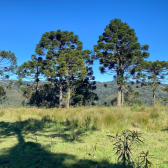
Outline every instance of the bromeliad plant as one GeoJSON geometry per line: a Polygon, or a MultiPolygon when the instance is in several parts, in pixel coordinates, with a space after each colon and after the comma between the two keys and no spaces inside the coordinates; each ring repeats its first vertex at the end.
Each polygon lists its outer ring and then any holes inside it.
{"type": "Polygon", "coordinates": [[[141,135],[142,134],[136,131],[125,130],[120,134],[116,134],[116,136],[107,135],[110,137],[114,138],[115,139],[114,148],[112,148],[116,150],[116,154],[118,155],[118,161],[121,162],[124,167],[130,166],[128,167],[133,167],[133,161],[132,156],[133,144],[138,143],[138,144],[143,143],[141,135]]]}
{"type": "Polygon", "coordinates": [[[142,168],[148,168],[152,166],[152,164],[150,160],[149,159],[153,157],[153,155],[149,155],[149,151],[145,152],[143,150],[140,154],[139,158],[141,159],[140,165],[144,167],[142,168]]]}

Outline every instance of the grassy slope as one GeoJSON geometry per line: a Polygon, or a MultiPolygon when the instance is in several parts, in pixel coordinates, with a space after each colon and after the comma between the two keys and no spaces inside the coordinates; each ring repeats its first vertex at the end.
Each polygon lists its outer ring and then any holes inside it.
{"type": "Polygon", "coordinates": [[[168,127],[168,112],[167,108],[160,105],[156,107],[137,107],[131,108],[127,107],[122,108],[112,107],[94,107],[67,109],[46,109],[24,108],[12,108],[0,110],[0,159],[0,167],[21,168],[26,167],[34,168],[35,167],[44,167],[46,168],[51,167],[70,168],[68,167],[84,168],[88,167],[92,168],[99,167],[114,167],[118,165],[117,158],[113,149],[114,140],[106,136],[109,135],[113,135],[118,132],[119,134],[123,129],[137,130],[143,132],[144,144],[134,146],[133,153],[134,158],[137,158],[139,152],[149,150],[150,154],[154,155],[155,158],[151,159],[153,167],[168,168],[168,133],[167,135],[168,127]],[[90,118],[90,123],[86,132],[86,121],[87,117],[90,118]],[[94,148],[97,143],[96,151],[94,148]]]}

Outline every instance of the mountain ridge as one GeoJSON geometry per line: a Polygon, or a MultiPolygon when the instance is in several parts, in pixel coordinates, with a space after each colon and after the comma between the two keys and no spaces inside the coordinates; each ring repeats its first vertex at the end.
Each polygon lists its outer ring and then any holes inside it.
{"type": "MultiPolygon", "coordinates": [[[[97,100],[97,105],[103,105],[106,101],[107,105],[111,105],[111,101],[117,97],[117,85],[115,80],[112,81],[104,82],[102,82],[96,81],[96,90],[93,90],[93,92],[97,94],[99,98],[98,102],[97,100]],[[106,88],[105,86],[106,84],[106,88]]],[[[21,89],[16,87],[16,86],[11,88],[13,89],[10,90],[6,88],[6,87],[9,83],[12,80],[1,80],[0,83],[1,85],[5,86],[5,91],[6,91],[8,99],[6,102],[4,102],[2,106],[5,107],[21,107],[23,103],[23,101],[27,101],[25,97],[23,97],[21,89]]],[[[127,85],[129,85],[133,87],[134,91],[139,91],[140,95],[140,97],[144,103],[144,104],[148,105],[152,105],[153,103],[152,91],[152,87],[148,86],[142,86],[142,88],[140,83],[138,83],[132,84],[131,82],[127,82],[126,86],[127,85]]],[[[166,97],[168,98],[168,94],[165,92],[164,91],[164,87],[168,85],[164,84],[160,84],[156,92],[156,100],[161,101],[163,104],[163,98],[166,97]]],[[[26,86],[29,84],[33,84],[34,82],[27,81],[23,81],[24,85],[22,86],[26,86]]],[[[41,84],[45,83],[42,80],[41,84]]]]}

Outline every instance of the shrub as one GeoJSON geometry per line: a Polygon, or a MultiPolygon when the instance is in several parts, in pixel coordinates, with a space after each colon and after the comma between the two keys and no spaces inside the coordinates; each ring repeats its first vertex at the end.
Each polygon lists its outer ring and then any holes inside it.
{"type": "Polygon", "coordinates": [[[116,134],[116,136],[109,136],[115,139],[114,148],[112,148],[116,150],[116,154],[118,155],[118,161],[121,162],[124,167],[130,166],[128,167],[133,167],[134,162],[133,161],[132,156],[133,144],[137,143],[140,144],[138,143],[143,143],[141,135],[142,134],[136,131],[125,130],[120,134],[116,134]]]}
{"type": "Polygon", "coordinates": [[[134,100],[133,103],[137,105],[142,106],[144,104],[142,100],[143,99],[138,98],[134,100]]]}

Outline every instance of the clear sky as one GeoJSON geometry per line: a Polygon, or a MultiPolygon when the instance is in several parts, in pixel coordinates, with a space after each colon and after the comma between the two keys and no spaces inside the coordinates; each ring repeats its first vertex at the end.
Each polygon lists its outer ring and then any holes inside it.
{"type": "MultiPolygon", "coordinates": [[[[83,42],[83,48],[93,50],[93,45],[97,44],[98,37],[103,33],[105,26],[111,22],[109,21],[115,18],[120,18],[123,22],[127,22],[130,27],[134,28],[140,44],[148,44],[149,48],[150,56],[148,60],[154,61],[157,60],[163,60],[168,61],[168,0],[0,0],[0,50],[10,50],[16,54],[18,65],[21,65],[22,63],[31,59],[31,55],[35,53],[35,48],[43,33],[51,31],[55,31],[58,29],[72,31],[79,36],[79,40],[83,42]]],[[[111,75],[101,75],[98,70],[99,64],[96,60],[93,67],[96,80],[104,82],[113,80],[111,75]]]]}

